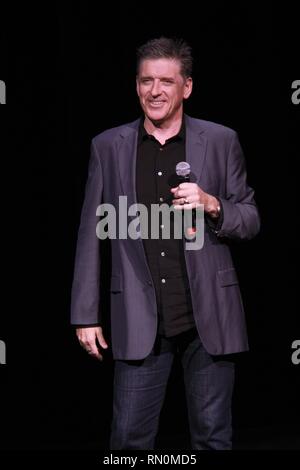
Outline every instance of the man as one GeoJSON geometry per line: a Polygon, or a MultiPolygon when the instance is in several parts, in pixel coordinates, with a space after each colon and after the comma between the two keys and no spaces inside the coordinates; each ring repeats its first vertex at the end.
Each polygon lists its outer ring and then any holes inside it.
{"type": "Polygon", "coordinates": [[[108,346],[101,326],[99,288],[100,258],[96,226],[99,219],[96,215],[97,207],[103,202],[112,204],[118,212],[119,195],[127,196],[128,204],[142,203],[150,210],[153,204],[166,203],[178,210],[204,207],[205,218],[204,245],[200,250],[186,250],[184,240],[163,238],[164,227],[161,223],[159,238],[112,238],[111,315],[112,349],[115,362],[114,381],[113,414],[110,445],[112,449],[153,449],[168,379],[174,355],[179,354],[183,365],[191,438],[192,449],[231,449],[231,404],[234,376],[234,365],[227,355],[247,350],[248,346],[244,315],[238,282],[228,244],[229,239],[250,239],[258,233],[260,224],[253,191],[247,184],[244,158],[236,133],[232,130],[213,123],[192,118],[183,113],[183,102],[192,92],[192,60],[190,47],[182,40],[160,38],[149,41],[138,49],[136,88],[144,116],[135,122],[105,131],[93,139],[88,179],[79,232],[72,295],[72,324],[77,326],[77,335],[81,345],[93,356],[102,360],[104,351],[108,346]],[[191,180],[178,184],[175,171],[176,165],[183,161],[189,162],[191,169],[191,180]]]}

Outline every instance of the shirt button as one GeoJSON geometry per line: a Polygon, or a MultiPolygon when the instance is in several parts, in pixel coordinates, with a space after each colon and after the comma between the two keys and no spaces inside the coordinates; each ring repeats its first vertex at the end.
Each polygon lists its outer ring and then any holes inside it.
{"type": "Polygon", "coordinates": [[[164,228],[164,224],[160,225],[160,228],[163,229],[164,228]]]}
{"type": "Polygon", "coordinates": [[[164,148],[160,147],[160,151],[163,151],[163,149],[164,148]]]}
{"type": "Polygon", "coordinates": [[[163,251],[161,252],[161,256],[165,257],[163,256],[165,256],[165,252],[163,251]]]}
{"type": "Polygon", "coordinates": [[[161,196],[159,199],[160,202],[163,202],[164,200],[163,196],[162,198],[161,196]]]}
{"type": "Polygon", "coordinates": [[[166,279],[162,278],[161,281],[164,285],[166,283],[166,279]]]}
{"type": "Polygon", "coordinates": [[[159,175],[157,176],[162,176],[163,173],[160,171],[159,170],[157,174],[159,175]]]}

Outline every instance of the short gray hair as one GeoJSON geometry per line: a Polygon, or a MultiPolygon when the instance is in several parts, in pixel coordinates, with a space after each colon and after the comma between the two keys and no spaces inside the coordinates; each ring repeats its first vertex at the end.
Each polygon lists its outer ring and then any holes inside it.
{"type": "Polygon", "coordinates": [[[158,59],[162,58],[175,59],[180,63],[181,69],[181,75],[185,78],[192,77],[192,71],[193,61],[192,54],[192,50],[185,40],[177,38],[160,37],[160,38],[151,39],[137,49],[137,75],[139,72],[140,63],[146,59],[158,59]]]}

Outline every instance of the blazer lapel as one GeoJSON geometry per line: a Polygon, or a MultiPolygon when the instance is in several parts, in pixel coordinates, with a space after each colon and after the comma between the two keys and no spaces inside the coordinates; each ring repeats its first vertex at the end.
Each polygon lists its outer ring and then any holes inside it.
{"type": "MultiPolygon", "coordinates": [[[[121,136],[121,140],[118,152],[119,152],[119,167],[121,187],[124,195],[127,195],[127,205],[128,209],[132,204],[137,204],[136,183],[136,165],[137,149],[138,133],[140,118],[134,122],[124,130],[122,130],[121,136]]],[[[140,260],[141,264],[137,263],[137,268],[140,273],[140,277],[145,283],[149,284],[151,277],[151,275],[147,261],[145,252],[141,237],[138,237],[137,240],[133,241],[134,250],[132,259],[137,261],[140,260]]],[[[135,218],[134,216],[129,216],[129,218],[135,218]]]]}
{"type": "Polygon", "coordinates": [[[120,135],[121,139],[120,144],[118,151],[119,155],[119,164],[120,180],[123,193],[127,198],[128,207],[133,204],[137,203],[136,186],[136,163],[137,149],[138,129],[140,118],[129,126],[122,130],[120,135]]]}
{"type": "Polygon", "coordinates": [[[191,181],[200,184],[201,177],[206,155],[207,142],[207,138],[205,137],[204,132],[201,128],[198,123],[191,118],[185,114],[186,130],[186,161],[190,164],[191,168],[191,181]]]}

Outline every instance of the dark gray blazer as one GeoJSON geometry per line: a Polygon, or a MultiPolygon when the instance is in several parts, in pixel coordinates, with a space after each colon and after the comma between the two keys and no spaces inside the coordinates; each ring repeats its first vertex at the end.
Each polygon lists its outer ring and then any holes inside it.
{"type": "MultiPolygon", "coordinates": [[[[186,115],[186,159],[197,179],[197,183],[204,191],[221,199],[224,216],[222,226],[217,233],[205,224],[204,245],[200,250],[184,250],[191,293],[195,321],[199,335],[207,351],[213,355],[239,352],[248,349],[246,326],[238,281],[227,239],[251,239],[259,232],[260,222],[254,199],[254,191],[247,185],[245,162],[236,132],[218,124],[192,118],[186,115]]],[[[95,137],[92,142],[88,178],[79,231],[72,292],[71,321],[73,325],[94,324],[99,321],[101,302],[99,298],[100,259],[99,252],[99,239],[96,235],[96,226],[99,220],[95,212],[101,202],[112,203],[117,209],[120,195],[128,196],[128,206],[136,202],[135,173],[136,152],[139,120],[132,123],[108,130],[95,137]]],[[[153,347],[157,326],[157,309],[155,292],[141,239],[129,239],[112,240],[111,315],[112,350],[115,359],[141,359],[147,356],[153,347]]]]}

